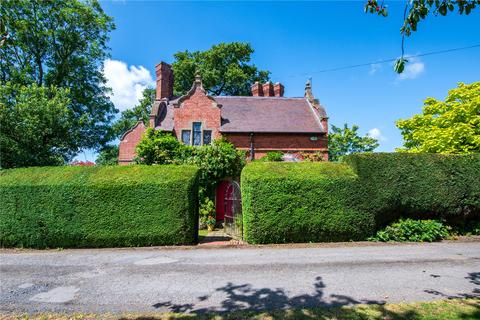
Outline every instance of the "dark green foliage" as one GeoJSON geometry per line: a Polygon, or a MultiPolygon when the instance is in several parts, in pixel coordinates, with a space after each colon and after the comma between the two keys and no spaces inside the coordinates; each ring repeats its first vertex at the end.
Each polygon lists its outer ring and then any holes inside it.
{"type": "Polygon", "coordinates": [[[43,167],[3,170],[0,174],[0,247],[105,247],[192,244],[196,242],[198,217],[197,207],[198,181],[196,168],[192,166],[137,166],[57,167],[43,167]]]}
{"type": "Polygon", "coordinates": [[[207,50],[203,51],[185,51],[174,54],[174,61],[172,65],[175,74],[174,87],[174,94],[179,96],[185,94],[191,87],[197,72],[202,76],[202,82],[205,89],[212,95],[242,95],[247,96],[251,95],[251,85],[256,81],[263,83],[269,80],[269,71],[258,70],[251,60],[251,56],[254,51],[250,44],[239,42],[233,42],[229,43],[222,43],[213,46],[207,50]]]}
{"type": "Polygon", "coordinates": [[[177,140],[171,133],[150,128],[147,128],[141,140],[136,147],[136,152],[137,156],[135,159],[136,163],[149,165],[156,164],[175,164],[182,163],[185,155],[190,152],[188,147],[177,140]]]}
{"type": "Polygon", "coordinates": [[[233,145],[226,140],[218,139],[214,140],[212,144],[201,146],[187,146],[180,142],[168,132],[163,132],[148,128],[136,149],[137,156],[136,161],[137,163],[150,165],[155,164],[188,164],[197,166],[200,170],[199,174],[200,198],[208,197],[213,199],[215,188],[220,181],[227,177],[238,177],[245,164],[245,153],[236,149],[233,145]]]}
{"type": "Polygon", "coordinates": [[[262,161],[279,162],[283,161],[283,153],[281,152],[275,151],[273,152],[268,152],[265,156],[260,159],[262,161]]]}
{"type": "Polygon", "coordinates": [[[26,86],[7,83],[0,86],[0,168],[7,168],[33,166],[62,165],[73,156],[72,149],[75,149],[75,138],[72,134],[73,114],[68,107],[70,102],[68,90],[55,87],[44,87],[34,84],[26,86]]]}
{"type": "Polygon", "coordinates": [[[191,154],[184,158],[184,163],[197,166],[200,170],[199,174],[200,198],[207,197],[213,199],[215,189],[219,182],[228,177],[238,177],[245,165],[245,152],[238,150],[228,141],[220,139],[215,139],[212,144],[199,147],[189,147],[191,151],[191,154]]]}
{"type": "Polygon", "coordinates": [[[402,216],[423,219],[435,218],[447,221],[454,224],[480,214],[480,154],[465,155],[419,154],[393,153],[376,153],[374,154],[357,154],[346,157],[346,161],[353,169],[358,176],[362,187],[356,191],[366,199],[363,209],[375,213],[377,225],[382,226],[402,216]]]}
{"type": "MultiPolygon", "coordinates": [[[[363,240],[372,235],[375,230],[402,217],[420,219],[435,219],[444,220],[453,225],[461,225],[480,216],[480,155],[455,155],[388,153],[365,153],[346,156],[346,164],[330,163],[288,163],[256,162],[247,166],[242,173],[242,195],[244,230],[244,237],[248,242],[257,243],[363,240]]],[[[423,241],[429,241],[427,236],[423,241]]]]}
{"type": "Polygon", "coordinates": [[[351,169],[346,164],[328,163],[292,163],[256,162],[248,165],[243,171],[241,179],[244,232],[244,239],[250,243],[275,243],[362,240],[373,234],[374,230],[374,216],[368,212],[363,212],[358,209],[360,199],[354,191],[358,187],[357,178],[351,169]]]}
{"type": "Polygon", "coordinates": [[[388,226],[383,230],[378,231],[374,237],[369,238],[370,241],[380,241],[384,242],[395,241],[403,242],[407,241],[412,242],[428,242],[439,241],[448,237],[449,235],[449,228],[443,225],[442,222],[434,220],[425,220],[402,219],[388,226]]]}
{"type": "MultiPolygon", "coordinates": [[[[108,96],[109,90],[105,85],[106,81],[103,74],[103,62],[109,57],[107,44],[110,32],[115,28],[112,18],[105,13],[97,0],[68,0],[56,1],[0,0],[0,19],[8,36],[0,50],[0,87],[8,83],[25,86],[36,84],[40,87],[68,89],[69,109],[71,113],[71,121],[68,138],[68,151],[74,154],[84,148],[98,149],[112,139],[110,123],[116,111],[108,96]]],[[[40,128],[35,133],[42,133],[40,128]]],[[[21,140],[27,139],[20,135],[21,140]]]]}
{"type": "Polygon", "coordinates": [[[98,156],[95,162],[98,165],[116,165],[118,164],[118,160],[119,148],[117,145],[107,145],[100,151],[98,156]]]}

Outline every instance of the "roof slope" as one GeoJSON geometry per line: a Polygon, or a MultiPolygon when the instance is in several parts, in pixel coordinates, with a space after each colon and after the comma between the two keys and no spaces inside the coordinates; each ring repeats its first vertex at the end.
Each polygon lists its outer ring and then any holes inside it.
{"type": "Polygon", "coordinates": [[[215,100],[222,105],[221,111],[222,117],[222,124],[220,128],[220,132],[251,132],[292,133],[326,133],[320,121],[320,115],[308,102],[306,98],[263,97],[223,96],[215,96],[215,100]]]}

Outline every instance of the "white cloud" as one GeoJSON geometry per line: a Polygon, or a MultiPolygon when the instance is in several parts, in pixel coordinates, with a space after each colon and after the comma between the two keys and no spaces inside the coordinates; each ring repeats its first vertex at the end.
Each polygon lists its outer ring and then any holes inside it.
{"type": "Polygon", "coordinates": [[[143,90],[148,87],[154,87],[155,83],[149,71],[143,66],[128,66],[125,62],[107,59],[104,65],[104,74],[107,80],[107,86],[111,88],[113,92],[110,97],[116,108],[117,108],[121,111],[134,107],[142,97],[143,90]]]}
{"type": "Polygon", "coordinates": [[[425,66],[423,62],[416,58],[410,58],[406,57],[408,61],[405,66],[403,73],[401,73],[398,77],[399,80],[404,80],[415,79],[425,71],[425,66]]]}
{"type": "Polygon", "coordinates": [[[382,65],[378,63],[374,63],[370,65],[369,75],[373,75],[377,73],[377,71],[381,70],[382,69],[382,65]]]}
{"type": "Polygon", "coordinates": [[[373,138],[378,140],[379,141],[386,141],[387,139],[378,128],[373,128],[368,131],[367,135],[373,138]]]}

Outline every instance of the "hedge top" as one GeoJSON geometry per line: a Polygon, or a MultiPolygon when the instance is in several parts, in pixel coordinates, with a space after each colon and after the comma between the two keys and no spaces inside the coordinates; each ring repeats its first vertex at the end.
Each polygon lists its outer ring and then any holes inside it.
{"type": "Polygon", "coordinates": [[[184,165],[172,165],[152,166],[136,165],[134,166],[93,166],[89,167],[73,166],[47,167],[36,167],[0,170],[0,186],[37,185],[59,185],[63,184],[74,185],[106,185],[114,183],[118,185],[153,184],[158,184],[182,180],[189,181],[196,176],[198,169],[196,166],[184,165]]]}
{"type": "Polygon", "coordinates": [[[320,162],[253,162],[244,168],[242,172],[242,177],[247,179],[254,178],[269,179],[267,178],[296,179],[303,179],[336,178],[340,179],[347,178],[353,178],[356,176],[352,169],[347,165],[342,163],[320,162]]]}

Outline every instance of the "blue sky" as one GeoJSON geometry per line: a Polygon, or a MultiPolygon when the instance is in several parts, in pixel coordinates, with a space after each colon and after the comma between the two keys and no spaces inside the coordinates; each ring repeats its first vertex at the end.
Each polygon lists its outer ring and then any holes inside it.
{"type": "MultiPolygon", "coordinates": [[[[285,96],[303,96],[305,81],[312,76],[314,94],[326,108],[331,124],[359,124],[362,135],[373,129],[380,139],[380,151],[391,151],[402,145],[402,137],[393,122],[420,112],[423,100],[430,96],[442,99],[459,82],[469,83],[480,80],[480,48],[413,59],[402,78],[395,74],[390,63],[332,72],[318,73],[321,70],[397,57],[400,53],[401,38],[399,32],[402,20],[404,2],[384,0],[389,7],[389,16],[385,18],[363,13],[363,1],[275,2],[173,2],[151,1],[101,1],[105,12],[114,17],[117,28],[111,35],[110,43],[112,60],[107,63],[105,72],[114,90],[113,100],[119,108],[124,109],[133,104],[143,87],[153,83],[155,64],[161,61],[172,62],[174,53],[183,50],[204,50],[219,42],[242,41],[249,42],[255,50],[253,61],[259,68],[271,71],[271,79],[285,84],[285,96]]],[[[468,16],[451,15],[446,17],[431,17],[419,24],[419,31],[406,40],[406,53],[414,55],[434,51],[480,44],[480,10],[475,10],[468,16]]]]}

